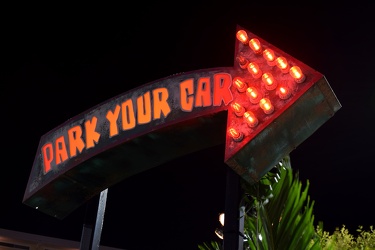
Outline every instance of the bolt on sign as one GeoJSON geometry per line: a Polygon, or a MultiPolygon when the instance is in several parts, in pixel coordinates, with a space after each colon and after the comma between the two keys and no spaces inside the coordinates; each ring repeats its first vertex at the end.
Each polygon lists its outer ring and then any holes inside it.
{"type": "Polygon", "coordinates": [[[62,219],[101,191],[129,177],[165,163],[175,158],[216,145],[225,144],[225,153],[224,162],[249,183],[255,183],[284,157],[312,134],[342,107],[326,79],[323,75],[242,27],[237,26],[235,41],[234,66],[204,69],[178,74],[154,81],[117,96],[80,114],[42,136],[39,143],[23,199],[23,203],[42,212],[57,218],[62,219]]]}

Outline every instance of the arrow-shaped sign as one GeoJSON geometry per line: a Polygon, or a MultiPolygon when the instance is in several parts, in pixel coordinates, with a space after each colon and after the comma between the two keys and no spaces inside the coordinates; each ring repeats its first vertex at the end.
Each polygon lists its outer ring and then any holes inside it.
{"type": "Polygon", "coordinates": [[[91,198],[107,188],[131,176],[162,164],[186,154],[224,143],[226,144],[224,161],[244,179],[251,183],[257,181],[281,159],[312,134],[338,110],[341,106],[323,75],[270,44],[254,34],[238,26],[235,47],[234,66],[199,70],[167,77],[147,84],[115,97],[71,119],[41,137],[23,200],[23,203],[52,216],[62,219],[91,198]]]}

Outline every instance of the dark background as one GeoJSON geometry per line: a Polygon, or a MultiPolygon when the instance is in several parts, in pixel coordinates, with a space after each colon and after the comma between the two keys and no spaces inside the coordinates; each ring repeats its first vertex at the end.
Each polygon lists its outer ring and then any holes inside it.
{"type": "MultiPolygon", "coordinates": [[[[318,2],[311,5],[274,4],[262,5],[251,2],[228,1],[223,3],[205,2],[177,2],[165,4],[140,2],[127,5],[63,5],[2,6],[1,33],[1,135],[2,147],[0,228],[72,240],[80,241],[85,212],[85,205],[63,220],[52,218],[23,204],[22,200],[40,137],[81,112],[137,86],[177,73],[216,67],[233,66],[236,24],[241,26],[325,75],[342,106],[336,114],[291,153],[292,168],[299,172],[302,183],[310,182],[309,194],[314,203],[315,222],[322,221],[326,230],[331,231],[344,225],[354,234],[360,224],[366,229],[375,222],[374,205],[374,169],[373,156],[375,152],[373,117],[375,113],[374,48],[374,5],[357,1],[346,6],[342,4],[331,6],[318,2]]],[[[197,249],[197,244],[218,239],[213,232],[218,225],[218,214],[224,210],[226,166],[224,162],[224,145],[215,147],[186,156],[125,180],[109,189],[101,240],[102,245],[134,250],[159,249],[197,249]]]]}

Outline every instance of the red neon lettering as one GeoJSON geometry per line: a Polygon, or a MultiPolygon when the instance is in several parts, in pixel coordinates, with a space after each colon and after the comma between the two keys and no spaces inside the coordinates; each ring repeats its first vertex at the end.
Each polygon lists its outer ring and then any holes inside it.
{"type": "Polygon", "coordinates": [[[222,101],[223,101],[225,105],[228,105],[233,99],[232,92],[230,91],[231,83],[232,83],[231,79],[231,75],[226,73],[219,73],[214,75],[214,88],[213,105],[216,106],[220,106],[222,101]]]}
{"type": "Polygon", "coordinates": [[[153,90],[153,96],[154,104],[153,108],[154,112],[154,119],[160,119],[161,115],[162,112],[165,118],[169,113],[170,113],[171,109],[167,101],[167,100],[169,96],[168,90],[165,88],[160,88],[153,90]]]}
{"type": "Polygon", "coordinates": [[[197,86],[195,102],[195,107],[204,107],[211,106],[212,104],[211,91],[211,87],[210,78],[208,77],[201,77],[203,78],[199,78],[197,86]]]}
{"type": "Polygon", "coordinates": [[[107,112],[106,117],[109,122],[109,136],[111,137],[116,135],[119,133],[117,125],[117,120],[121,109],[119,105],[116,105],[115,111],[113,112],[110,110],[107,112]]]}
{"type": "Polygon", "coordinates": [[[97,118],[95,117],[92,118],[92,119],[85,122],[86,140],[86,148],[91,148],[95,146],[95,143],[98,143],[100,136],[100,134],[99,133],[95,131],[97,122],[97,118]]]}
{"type": "Polygon", "coordinates": [[[64,161],[68,159],[68,155],[66,145],[65,140],[63,136],[57,138],[55,142],[55,146],[56,162],[57,165],[64,161]]]}
{"type": "Polygon", "coordinates": [[[192,96],[194,92],[194,83],[192,78],[181,82],[180,85],[180,103],[182,111],[190,112],[193,108],[194,97],[192,96]]]}
{"type": "Polygon", "coordinates": [[[151,120],[151,101],[150,92],[146,92],[144,95],[137,98],[137,115],[138,113],[137,119],[139,124],[145,124],[150,122],[151,120]]]}
{"type": "Polygon", "coordinates": [[[122,129],[124,130],[128,130],[134,128],[136,124],[133,103],[131,99],[126,100],[128,101],[123,102],[121,106],[122,112],[122,129]]]}
{"type": "Polygon", "coordinates": [[[85,145],[82,139],[82,130],[80,126],[75,126],[68,130],[69,145],[70,153],[70,157],[76,156],[77,154],[77,150],[81,153],[85,145]]]}
{"type": "Polygon", "coordinates": [[[46,143],[42,148],[43,162],[44,168],[44,172],[45,174],[51,170],[51,163],[53,159],[53,148],[52,143],[46,143]]]}

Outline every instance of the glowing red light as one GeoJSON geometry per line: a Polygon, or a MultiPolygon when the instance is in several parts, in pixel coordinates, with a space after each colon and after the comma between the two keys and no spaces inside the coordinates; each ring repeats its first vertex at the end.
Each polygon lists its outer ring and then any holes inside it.
{"type": "Polygon", "coordinates": [[[247,86],[247,85],[243,78],[239,77],[235,77],[233,80],[233,83],[239,92],[244,92],[246,90],[247,86]]]}
{"type": "Polygon", "coordinates": [[[246,31],[244,30],[239,30],[238,32],[237,30],[236,37],[237,39],[244,44],[247,44],[248,42],[248,36],[246,31]]]}
{"type": "Polygon", "coordinates": [[[297,83],[300,83],[304,81],[305,79],[305,75],[303,74],[301,69],[297,66],[294,66],[290,68],[289,72],[290,74],[294,79],[297,83]]]}
{"type": "Polygon", "coordinates": [[[259,40],[255,38],[252,38],[249,42],[249,47],[257,54],[263,53],[262,52],[262,47],[259,40]]]}
{"type": "Polygon", "coordinates": [[[243,106],[236,102],[232,103],[231,102],[231,107],[233,111],[234,111],[237,116],[242,116],[244,114],[245,110],[245,108],[243,106]]]}
{"type": "Polygon", "coordinates": [[[258,78],[261,77],[262,73],[261,69],[260,68],[257,63],[253,62],[250,62],[247,67],[249,72],[251,73],[254,78],[258,78]]]}
{"type": "Polygon", "coordinates": [[[268,98],[262,98],[259,103],[260,107],[261,107],[265,114],[269,114],[273,113],[274,109],[274,107],[271,102],[268,98]]]}
{"type": "Polygon", "coordinates": [[[261,98],[261,96],[258,91],[255,87],[249,87],[246,89],[246,93],[249,98],[250,102],[254,104],[258,103],[261,98]]]}
{"type": "Polygon", "coordinates": [[[277,84],[272,74],[270,73],[264,73],[262,76],[262,82],[263,82],[266,89],[269,90],[274,90],[277,86],[277,84]]]}
{"type": "Polygon", "coordinates": [[[255,116],[251,111],[246,111],[243,115],[245,122],[247,123],[249,127],[254,127],[258,125],[258,120],[255,116]]]}
{"type": "Polygon", "coordinates": [[[228,133],[232,138],[233,140],[237,141],[241,141],[243,138],[243,134],[235,129],[236,128],[229,128],[228,133]]]}

